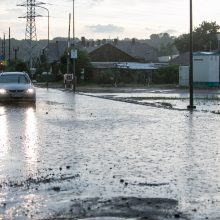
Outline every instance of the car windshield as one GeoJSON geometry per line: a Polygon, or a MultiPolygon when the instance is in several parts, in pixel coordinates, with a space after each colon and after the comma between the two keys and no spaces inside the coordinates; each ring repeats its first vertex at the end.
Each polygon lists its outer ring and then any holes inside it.
{"type": "Polygon", "coordinates": [[[1,75],[0,78],[0,83],[19,83],[26,84],[30,83],[29,79],[23,75],[13,74],[9,75],[1,75]]]}

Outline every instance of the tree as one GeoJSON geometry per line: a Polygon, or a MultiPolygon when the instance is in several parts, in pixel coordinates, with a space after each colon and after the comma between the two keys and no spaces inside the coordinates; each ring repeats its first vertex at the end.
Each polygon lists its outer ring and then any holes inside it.
{"type": "MultiPolygon", "coordinates": [[[[208,22],[204,21],[200,26],[194,29],[193,34],[193,47],[194,51],[209,51],[216,50],[217,48],[218,43],[217,40],[217,34],[220,27],[216,22],[208,22]]],[[[189,34],[184,34],[175,39],[175,44],[177,48],[181,53],[189,51],[189,34]]]]}
{"type": "MultiPolygon", "coordinates": [[[[87,53],[85,51],[78,49],[77,51],[78,55],[77,53],[78,56],[75,62],[75,71],[77,78],[78,81],[80,81],[82,70],[84,70],[84,76],[85,80],[89,80],[89,73],[91,70],[91,65],[90,60],[87,53]]],[[[65,51],[61,58],[60,69],[63,74],[67,72],[67,51],[65,51]]],[[[73,61],[71,58],[70,63],[70,67],[69,67],[72,73],[73,65],[73,61]]]]}
{"type": "MultiPolygon", "coordinates": [[[[80,80],[82,71],[84,71],[84,77],[86,81],[89,80],[89,73],[91,70],[91,65],[90,60],[87,53],[86,52],[82,50],[78,50],[78,58],[76,59],[76,63],[74,64],[76,64],[75,68],[76,74],[78,81],[80,80]]],[[[71,63],[73,66],[73,61],[71,63]]]]}
{"type": "Polygon", "coordinates": [[[15,65],[15,70],[18,71],[22,71],[27,72],[28,70],[28,68],[25,62],[21,61],[17,61],[15,65]]]}
{"type": "Polygon", "coordinates": [[[175,48],[174,41],[174,37],[169,35],[168,33],[161,33],[157,34],[151,34],[149,40],[147,40],[147,43],[151,46],[155,48],[157,48],[158,51],[160,56],[167,56],[172,55],[176,53],[177,53],[176,46],[175,48]]]}

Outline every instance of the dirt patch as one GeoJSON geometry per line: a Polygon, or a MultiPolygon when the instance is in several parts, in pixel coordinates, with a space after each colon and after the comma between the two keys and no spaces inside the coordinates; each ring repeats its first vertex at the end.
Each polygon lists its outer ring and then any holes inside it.
{"type": "Polygon", "coordinates": [[[56,214],[55,218],[62,218],[63,215],[65,218],[78,219],[86,219],[90,218],[94,219],[99,218],[99,219],[103,218],[107,218],[107,217],[116,219],[121,218],[149,219],[153,220],[166,219],[189,219],[178,211],[178,203],[176,200],[163,198],[147,198],[125,197],[118,197],[116,198],[108,199],[94,198],[90,198],[82,200],[78,199],[71,200],[72,203],[69,210],[64,210],[63,213],[56,214]]]}

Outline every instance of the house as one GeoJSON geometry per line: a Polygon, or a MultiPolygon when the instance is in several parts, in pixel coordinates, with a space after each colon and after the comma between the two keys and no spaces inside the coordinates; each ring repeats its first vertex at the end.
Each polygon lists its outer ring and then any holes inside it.
{"type": "Polygon", "coordinates": [[[161,63],[168,63],[172,61],[174,59],[180,56],[178,55],[171,55],[169,56],[162,56],[158,57],[158,61],[161,63]]]}
{"type": "Polygon", "coordinates": [[[133,41],[117,41],[114,43],[117,48],[127,53],[136,59],[140,62],[146,62],[144,63],[154,62],[158,62],[158,53],[157,49],[154,48],[145,43],[142,43],[133,39],[131,40],[133,41]]]}
{"type": "MultiPolygon", "coordinates": [[[[67,48],[67,41],[57,41],[53,42],[50,42],[43,50],[43,55],[46,59],[46,61],[49,65],[49,75],[50,76],[49,80],[53,80],[57,79],[58,76],[61,77],[60,67],[59,65],[61,57],[64,53],[67,48]]],[[[40,74],[42,75],[38,77],[40,77],[43,79],[45,78],[43,73],[40,74]]],[[[44,70],[47,71],[48,71],[48,70],[44,70]]]]}
{"type": "Polygon", "coordinates": [[[97,48],[95,48],[88,53],[89,56],[92,62],[138,62],[138,60],[129,54],[123,51],[109,43],[107,43],[97,48]]]}
{"type": "MultiPolygon", "coordinates": [[[[116,39],[110,42],[106,41],[97,45],[93,44],[83,48],[87,51],[92,63],[93,67],[93,73],[92,73],[94,81],[101,81],[104,75],[106,77],[106,73],[108,73],[110,78],[115,78],[116,73],[122,81],[127,83],[131,82],[136,83],[145,83],[146,79],[153,70],[158,69],[151,64],[151,62],[158,61],[157,50],[151,47],[144,43],[136,42],[134,38],[132,41],[120,41],[116,39]],[[110,72],[112,72],[112,77],[110,72]]],[[[105,81],[109,81],[106,78],[105,81]]]]}
{"type": "Polygon", "coordinates": [[[174,65],[184,66],[188,66],[189,64],[189,59],[190,55],[189,52],[184,52],[186,53],[183,53],[176,57],[170,60],[169,64],[174,65]]]}
{"type": "Polygon", "coordinates": [[[48,60],[48,63],[53,64],[51,63],[55,63],[59,61],[61,57],[64,53],[67,48],[67,41],[58,41],[54,42],[50,42],[48,46],[44,49],[44,53],[46,56],[48,60]]]}
{"type": "MultiPolygon", "coordinates": [[[[108,43],[108,41],[103,41],[103,45],[101,42],[97,45],[98,44],[88,44],[86,45],[78,42],[77,45],[78,48],[86,51],[88,54],[92,62],[146,62],[144,63],[153,62],[158,62],[158,55],[157,50],[147,44],[138,42],[133,39],[132,41],[120,41],[116,39],[112,42],[108,43]]],[[[44,52],[48,59],[48,62],[51,63],[59,61],[64,52],[67,48],[67,41],[57,41],[49,43],[48,47],[45,48],[44,52]]]]}
{"type": "Polygon", "coordinates": [[[85,49],[88,53],[92,61],[96,61],[94,62],[101,61],[105,62],[107,61],[112,62],[110,61],[125,62],[146,62],[144,63],[151,62],[157,62],[158,60],[158,54],[157,50],[144,43],[141,43],[133,39],[132,41],[120,41],[116,39],[113,42],[105,43],[98,46],[93,45],[89,47],[85,47],[85,49]]]}
{"type": "MultiPolygon", "coordinates": [[[[90,79],[96,79],[101,77],[101,75],[105,75],[104,71],[105,72],[111,71],[119,68],[118,64],[129,63],[146,63],[157,62],[158,60],[157,50],[144,43],[141,43],[133,39],[132,41],[120,41],[116,39],[113,41],[104,40],[106,41],[97,41],[97,43],[93,42],[93,43],[86,42],[83,37],[81,42],[77,42],[77,48],[78,48],[87,52],[92,64],[93,68],[90,79]]],[[[58,62],[66,49],[67,49],[67,41],[57,41],[56,42],[50,43],[45,53],[49,62],[53,66],[58,62]]],[[[126,70],[122,70],[119,72],[128,72],[129,70],[135,72],[135,70],[140,71],[139,75],[143,75],[144,77],[138,77],[136,81],[140,81],[141,78],[144,80],[146,73],[153,70],[150,66],[145,66],[145,69],[131,69],[130,67],[126,70]]],[[[139,65],[131,65],[136,67],[139,65]]]]}

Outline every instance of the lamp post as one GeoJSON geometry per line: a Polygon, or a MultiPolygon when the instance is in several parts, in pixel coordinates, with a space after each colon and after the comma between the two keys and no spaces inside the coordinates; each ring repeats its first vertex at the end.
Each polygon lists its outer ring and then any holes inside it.
{"type": "Polygon", "coordinates": [[[6,58],[6,44],[5,33],[3,33],[3,51],[4,61],[6,58]]]}
{"type": "Polygon", "coordinates": [[[46,10],[48,14],[47,16],[48,18],[48,34],[47,41],[47,45],[49,45],[49,41],[50,37],[49,35],[50,31],[49,19],[50,15],[49,17],[49,12],[48,8],[47,8],[39,5],[35,6],[46,10]]]}
{"type": "Polygon", "coordinates": [[[17,54],[19,50],[19,47],[15,47],[13,48],[14,54],[14,58],[16,64],[17,61],[17,54]]]}
{"type": "Polygon", "coordinates": [[[9,49],[8,53],[10,54],[8,56],[9,60],[8,58],[9,65],[11,61],[11,30],[9,26],[9,44],[8,51],[9,49]]]}
{"type": "MultiPolygon", "coordinates": [[[[73,0],[73,50],[76,54],[75,45],[75,3],[74,5],[75,1],[73,0]]],[[[73,90],[75,94],[76,88],[76,81],[75,66],[75,61],[76,57],[75,59],[76,56],[72,58],[73,60],[73,90]]]]}
{"type": "Polygon", "coordinates": [[[186,107],[190,110],[192,110],[196,108],[193,104],[193,24],[192,7],[192,0],[190,0],[190,54],[189,59],[190,57],[189,73],[189,81],[190,97],[190,102],[188,106],[186,107]]]}
{"type": "MultiPolygon", "coordinates": [[[[47,49],[49,49],[49,45],[50,33],[49,35],[50,31],[49,20],[50,15],[49,17],[49,12],[48,8],[47,8],[39,5],[35,6],[46,10],[48,14],[47,16],[48,18],[48,29],[47,44],[47,49]]],[[[46,86],[48,90],[48,74],[49,68],[48,66],[46,81],[46,86]]]]}

